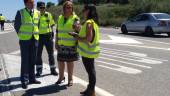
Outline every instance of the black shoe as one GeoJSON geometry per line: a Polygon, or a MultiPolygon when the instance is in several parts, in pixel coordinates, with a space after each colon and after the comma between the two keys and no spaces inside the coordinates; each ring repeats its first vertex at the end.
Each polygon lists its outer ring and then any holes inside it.
{"type": "Polygon", "coordinates": [[[83,96],[96,96],[95,93],[95,91],[94,90],[90,90],[86,89],[85,91],[79,93],[83,96]]]}
{"type": "Polygon", "coordinates": [[[57,70],[53,70],[52,72],[51,70],[51,75],[57,76],[59,74],[55,71],[57,70]]]}
{"type": "Polygon", "coordinates": [[[41,82],[37,80],[32,80],[34,81],[29,81],[29,84],[41,84],[41,82]]]}
{"type": "Polygon", "coordinates": [[[29,86],[25,83],[22,83],[22,87],[23,89],[27,89],[28,87],[29,86]]]}
{"type": "Polygon", "coordinates": [[[62,81],[65,82],[65,77],[62,79],[57,81],[55,84],[57,84],[57,85],[62,83],[62,81]]]}
{"type": "Polygon", "coordinates": [[[80,92],[80,94],[83,94],[81,95],[86,94],[87,94],[87,89],[84,91],[80,92]]]}
{"type": "Polygon", "coordinates": [[[42,72],[38,72],[37,71],[36,76],[41,76],[42,72]]]}

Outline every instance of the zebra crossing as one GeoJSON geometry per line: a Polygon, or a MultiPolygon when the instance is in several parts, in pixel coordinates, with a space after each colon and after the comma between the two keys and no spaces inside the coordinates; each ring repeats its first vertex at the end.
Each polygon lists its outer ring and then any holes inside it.
{"type": "MultiPolygon", "coordinates": [[[[141,70],[142,69],[153,70],[151,69],[157,66],[155,65],[159,65],[162,64],[166,62],[168,62],[169,61],[165,59],[149,57],[147,53],[140,53],[133,51],[119,50],[120,49],[109,48],[101,47],[101,52],[99,58],[96,59],[96,66],[99,67],[107,69],[114,71],[116,71],[128,74],[139,74],[145,71],[141,70]]],[[[19,55],[20,53],[20,51],[18,50],[10,53],[8,54],[15,55],[19,55]]],[[[57,57],[57,51],[54,52],[55,57],[57,57]]],[[[81,63],[81,60],[80,61],[81,63]]]]}
{"type": "Polygon", "coordinates": [[[145,71],[140,70],[142,69],[140,68],[145,69],[152,70],[152,68],[155,68],[153,67],[159,64],[163,64],[163,63],[168,61],[169,60],[155,58],[147,56],[148,55],[144,53],[140,53],[127,51],[110,48],[101,48],[101,53],[100,57],[96,60],[97,64],[95,64],[99,67],[105,68],[106,69],[110,69],[110,70],[122,72],[128,74],[139,74],[145,71]]]}
{"type": "Polygon", "coordinates": [[[5,23],[4,26],[4,31],[1,31],[0,29],[0,35],[2,34],[11,33],[9,32],[14,32],[15,31],[12,23],[5,23]]]}

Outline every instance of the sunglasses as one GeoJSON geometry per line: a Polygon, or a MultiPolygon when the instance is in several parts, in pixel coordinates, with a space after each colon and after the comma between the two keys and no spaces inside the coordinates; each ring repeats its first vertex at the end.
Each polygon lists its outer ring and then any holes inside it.
{"type": "Polygon", "coordinates": [[[45,7],[40,7],[40,9],[45,9],[45,7]]]}

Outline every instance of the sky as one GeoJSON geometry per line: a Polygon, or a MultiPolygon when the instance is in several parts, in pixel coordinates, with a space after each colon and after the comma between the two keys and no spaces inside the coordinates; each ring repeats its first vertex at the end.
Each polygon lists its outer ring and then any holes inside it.
{"type": "MultiPolygon", "coordinates": [[[[5,16],[7,20],[14,20],[17,10],[21,9],[25,7],[23,1],[24,0],[1,0],[0,7],[0,13],[1,13],[5,16]]],[[[58,2],[58,0],[35,0],[35,5],[37,1],[43,1],[47,3],[48,2],[52,2],[57,4],[58,2]]]]}

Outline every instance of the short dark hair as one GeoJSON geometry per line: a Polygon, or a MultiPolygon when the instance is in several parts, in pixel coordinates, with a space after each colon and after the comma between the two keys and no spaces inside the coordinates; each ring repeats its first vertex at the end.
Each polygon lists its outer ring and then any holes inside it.
{"type": "Polygon", "coordinates": [[[30,0],[24,0],[24,4],[25,4],[30,0]]]}
{"type": "Polygon", "coordinates": [[[98,25],[99,21],[98,20],[98,16],[96,8],[94,4],[86,4],[84,7],[83,11],[84,11],[88,10],[89,12],[87,18],[88,19],[93,19],[98,25]]]}
{"type": "Polygon", "coordinates": [[[24,0],[24,4],[26,4],[28,1],[29,0],[24,0]]]}
{"type": "Polygon", "coordinates": [[[37,5],[38,8],[43,6],[44,8],[45,6],[45,2],[39,1],[38,0],[37,5]]]}

